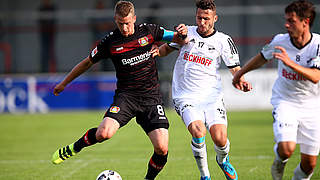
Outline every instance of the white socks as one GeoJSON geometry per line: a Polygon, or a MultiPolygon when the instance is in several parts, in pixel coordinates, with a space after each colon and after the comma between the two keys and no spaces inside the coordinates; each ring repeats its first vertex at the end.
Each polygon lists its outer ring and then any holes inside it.
{"type": "Polygon", "coordinates": [[[230,143],[228,139],[227,142],[225,146],[223,147],[219,147],[215,145],[214,144],[214,148],[217,154],[217,160],[219,164],[223,164],[221,163],[225,162],[226,158],[228,155],[230,147],[230,143]]]}
{"type": "Polygon", "coordinates": [[[293,180],[310,180],[311,176],[314,174],[312,173],[308,175],[307,175],[303,172],[301,168],[300,164],[300,162],[294,171],[294,175],[292,179],[293,180]]]}
{"type": "Polygon", "coordinates": [[[191,141],[191,145],[192,151],[193,153],[201,176],[209,176],[210,178],[210,173],[208,168],[207,155],[206,146],[205,142],[199,144],[194,142],[195,141],[191,141]]]}
{"type": "MultiPolygon", "coordinates": [[[[303,172],[301,168],[300,164],[300,162],[294,171],[294,175],[292,179],[293,180],[310,180],[310,179],[313,174],[314,173],[312,173],[308,175],[307,175],[303,172]]],[[[278,152],[277,153],[278,144],[275,144],[274,147],[274,151],[276,158],[275,156],[275,161],[277,161],[283,164],[283,168],[286,163],[287,163],[288,159],[283,160],[283,159],[280,158],[278,152]]]]}

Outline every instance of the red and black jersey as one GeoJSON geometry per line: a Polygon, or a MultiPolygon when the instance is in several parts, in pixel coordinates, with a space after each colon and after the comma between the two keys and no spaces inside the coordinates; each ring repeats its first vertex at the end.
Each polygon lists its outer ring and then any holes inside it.
{"type": "Polygon", "coordinates": [[[91,53],[90,57],[92,62],[95,63],[102,59],[106,60],[106,59],[110,58],[115,66],[117,81],[117,92],[124,92],[141,95],[142,94],[159,94],[159,88],[158,73],[155,60],[149,52],[156,41],[161,41],[165,30],[158,25],[150,24],[141,24],[139,25],[135,25],[135,30],[134,34],[128,37],[124,37],[118,29],[106,35],[91,53]]]}

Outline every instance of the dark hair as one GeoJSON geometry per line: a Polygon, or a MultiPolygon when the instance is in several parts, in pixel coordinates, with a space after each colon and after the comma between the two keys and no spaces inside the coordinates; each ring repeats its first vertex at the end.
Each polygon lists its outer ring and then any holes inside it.
{"type": "Polygon", "coordinates": [[[309,26],[312,27],[316,14],[315,10],[315,6],[313,5],[314,4],[305,0],[299,0],[289,4],[285,9],[285,14],[295,12],[297,16],[301,18],[301,20],[304,19],[309,18],[309,26]]]}
{"type": "Polygon", "coordinates": [[[126,1],[122,0],[117,2],[114,10],[115,15],[120,15],[121,17],[125,17],[129,15],[131,12],[134,16],[135,12],[134,11],[134,6],[130,1],[126,1]]]}
{"type": "Polygon", "coordinates": [[[197,0],[196,3],[196,7],[201,9],[204,10],[210,9],[211,10],[216,11],[216,6],[214,2],[214,0],[197,0]]]}

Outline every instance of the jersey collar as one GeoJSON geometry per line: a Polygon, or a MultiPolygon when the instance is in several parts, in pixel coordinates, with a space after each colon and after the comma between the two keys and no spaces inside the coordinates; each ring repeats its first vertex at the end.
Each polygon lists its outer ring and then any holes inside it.
{"type": "Polygon", "coordinates": [[[204,36],[198,33],[198,31],[196,30],[200,37],[201,36],[203,38],[208,38],[212,36],[217,32],[215,28],[214,27],[214,31],[210,34],[206,36],[204,36]]]}
{"type": "Polygon", "coordinates": [[[311,40],[312,42],[313,37],[313,33],[309,32],[311,33],[311,38],[310,39],[304,46],[300,48],[295,45],[292,38],[289,36],[290,38],[291,44],[296,48],[300,50],[307,46],[309,43],[310,45],[311,40]]]}

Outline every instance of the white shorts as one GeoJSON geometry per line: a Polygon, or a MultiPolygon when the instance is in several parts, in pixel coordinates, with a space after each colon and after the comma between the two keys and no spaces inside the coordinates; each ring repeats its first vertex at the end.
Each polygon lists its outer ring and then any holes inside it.
{"type": "Polygon", "coordinates": [[[197,120],[202,120],[208,130],[211,126],[215,124],[223,124],[227,125],[227,118],[226,111],[223,100],[222,98],[217,99],[219,100],[213,102],[211,101],[205,102],[201,102],[201,104],[195,100],[185,99],[174,99],[174,105],[177,112],[181,117],[187,127],[193,122],[197,120]]]}
{"type": "Polygon", "coordinates": [[[320,125],[319,108],[302,108],[301,106],[290,103],[282,102],[274,106],[273,113],[274,122],[273,123],[273,128],[275,140],[276,143],[288,141],[297,142],[295,143],[300,144],[300,152],[310,155],[318,155],[320,147],[320,125]]]}

